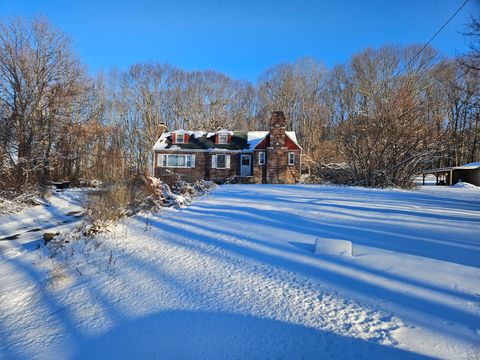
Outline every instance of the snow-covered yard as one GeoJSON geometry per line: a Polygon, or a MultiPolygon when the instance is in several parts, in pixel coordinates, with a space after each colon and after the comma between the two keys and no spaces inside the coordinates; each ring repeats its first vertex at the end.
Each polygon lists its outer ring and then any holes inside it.
{"type": "MultiPolygon", "coordinates": [[[[325,359],[329,358],[398,359],[438,357],[452,359],[476,358],[480,352],[480,189],[426,187],[416,191],[382,190],[330,186],[284,185],[231,185],[220,188],[183,209],[167,209],[157,214],[140,214],[117,224],[110,232],[99,236],[100,242],[70,242],[62,254],[70,260],[47,257],[45,249],[37,251],[29,245],[36,235],[28,230],[33,217],[48,217],[48,208],[34,208],[0,219],[0,239],[24,228],[16,240],[0,240],[0,359],[113,358],[206,359],[244,358],[325,359]],[[313,254],[316,237],[350,240],[353,245],[353,257],[313,254]]],[[[67,191],[53,209],[70,214],[78,199],[67,191]]]]}

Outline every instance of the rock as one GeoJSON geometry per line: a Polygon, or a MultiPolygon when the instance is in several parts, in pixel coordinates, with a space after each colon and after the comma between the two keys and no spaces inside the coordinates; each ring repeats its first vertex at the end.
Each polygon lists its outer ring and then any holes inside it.
{"type": "Polygon", "coordinates": [[[333,255],[352,256],[352,244],[350,241],[344,240],[325,238],[315,238],[315,247],[314,254],[333,255]]]}
{"type": "Polygon", "coordinates": [[[47,232],[43,234],[44,243],[45,245],[50,241],[56,236],[60,234],[58,232],[56,233],[51,233],[47,232]]]}
{"type": "Polygon", "coordinates": [[[70,181],[60,181],[56,182],[52,182],[52,185],[56,187],[58,189],[66,189],[70,187],[70,181]]]}

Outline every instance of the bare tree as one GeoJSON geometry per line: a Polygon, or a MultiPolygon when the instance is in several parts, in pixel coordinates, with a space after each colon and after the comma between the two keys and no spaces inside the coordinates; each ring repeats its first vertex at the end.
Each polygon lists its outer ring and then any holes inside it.
{"type": "Polygon", "coordinates": [[[408,186],[413,175],[423,167],[431,163],[441,149],[442,143],[438,133],[434,133],[435,125],[434,119],[428,114],[441,104],[432,102],[430,89],[435,83],[430,72],[432,59],[436,57],[436,52],[429,48],[419,56],[416,62],[411,63],[412,55],[417,53],[418,47],[399,48],[395,47],[383,47],[378,50],[368,49],[354,56],[346,72],[340,74],[344,83],[345,99],[339,104],[347,104],[345,113],[346,119],[342,121],[340,126],[341,142],[341,150],[352,173],[353,181],[362,185],[375,187],[390,186],[408,186]],[[406,69],[405,73],[400,74],[399,69],[406,69]]]}
{"type": "Polygon", "coordinates": [[[463,34],[467,39],[469,43],[470,51],[463,56],[459,58],[459,62],[465,67],[478,73],[480,70],[480,22],[478,18],[472,17],[469,24],[468,23],[467,29],[463,34]]]}
{"type": "Polygon", "coordinates": [[[175,82],[171,94],[172,107],[176,125],[181,127],[190,128],[210,129],[214,130],[219,128],[240,129],[247,123],[252,123],[253,97],[253,88],[248,82],[235,81],[223,74],[214,71],[194,72],[190,73],[178,70],[175,73],[175,82]]]}
{"type": "Polygon", "coordinates": [[[329,125],[329,114],[325,94],[325,87],[327,79],[327,72],[324,64],[309,58],[303,58],[293,64],[281,64],[269,69],[258,79],[258,94],[259,100],[257,117],[263,120],[264,127],[268,127],[268,120],[272,111],[281,110],[285,112],[287,123],[287,127],[297,131],[299,139],[308,154],[317,158],[321,157],[322,151],[320,144],[328,138],[326,130],[329,125]]]}
{"type": "Polygon", "coordinates": [[[1,128],[10,130],[2,132],[2,153],[6,155],[10,167],[15,173],[15,182],[18,186],[39,180],[42,184],[47,181],[50,173],[52,155],[64,124],[72,115],[72,103],[84,91],[85,75],[84,70],[73,52],[69,38],[49,24],[47,20],[38,18],[28,22],[20,18],[16,18],[9,21],[0,21],[0,84],[1,128]]]}

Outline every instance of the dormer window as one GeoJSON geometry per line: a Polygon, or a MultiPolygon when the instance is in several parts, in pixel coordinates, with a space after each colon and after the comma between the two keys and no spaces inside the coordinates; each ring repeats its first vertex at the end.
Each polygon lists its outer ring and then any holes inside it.
{"type": "Polygon", "coordinates": [[[186,142],[184,140],[185,135],[184,137],[185,134],[176,134],[176,143],[182,143],[186,142]]]}
{"type": "Polygon", "coordinates": [[[230,132],[227,131],[227,130],[223,130],[216,133],[216,144],[223,144],[225,145],[230,143],[231,141],[231,137],[230,132]]]}
{"type": "Polygon", "coordinates": [[[228,134],[218,134],[218,144],[228,144],[228,138],[229,138],[228,134]]]}
{"type": "Polygon", "coordinates": [[[172,142],[176,144],[184,144],[188,142],[188,138],[186,133],[184,132],[177,132],[179,133],[174,133],[173,136],[172,142]]]}

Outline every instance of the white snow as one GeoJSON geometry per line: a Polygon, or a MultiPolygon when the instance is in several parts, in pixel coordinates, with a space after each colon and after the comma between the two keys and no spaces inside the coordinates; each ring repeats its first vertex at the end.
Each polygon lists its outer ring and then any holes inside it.
{"type": "Polygon", "coordinates": [[[334,239],[326,238],[315,238],[315,248],[314,253],[322,255],[335,255],[352,256],[352,243],[347,240],[334,239]]]}
{"type": "Polygon", "coordinates": [[[249,146],[249,149],[254,149],[269,133],[269,131],[249,131],[247,135],[247,142],[249,146]]]}
{"type": "Polygon", "coordinates": [[[480,167],[480,162],[471,162],[473,163],[468,163],[461,166],[460,168],[473,168],[480,167]]]}
{"type": "MultiPolygon", "coordinates": [[[[265,139],[269,133],[269,131],[249,131],[247,135],[247,141],[249,145],[249,149],[253,149],[260,144],[263,139],[265,139]]],[[[286,131],[286,135],[298,146],[300,147],[300,145],[298,144],[295,131],[286,131]]]]}
{"type": "MultiPolygon", "coordinates": [[[[74,238],[58,250],[57,256],[49,258],[46,251],[29,249],[14,257],[5,257],[0,266],[0,359],[101,359],[105,358],[218,359],[228,358],[341,359],[423,359],[427,358],[464,359],[474,358],[479,354],[480,304],[480,192],[459,188],[425,187],[418,191],[378,190],[347,187],[295,185],[234,185],[220,187],[211,194],[182,209],[167,209],[157,214],[141,214],[121,222],[95,239],[74,238]],[[313,253],[316,238],[349,240],[354,248],[354,257],[319,256],[313,253]]],[[[24,212],[14,225],[7,224],[3,216],[0,221],[11,232],[35,222],[24,212]]],[[[43,212],[32,216],[48,216],[49,208],[43,212]]]]}
{"type": "Polygon", "coordinates": [[[157,150],[161,150],[166,148],[168,144],[167,142],[167,138],[173,134],[170,132],[164,132],[158,139],[152,148],[153,151],[157,150]]]}
{"type": "MultiPolygon", "coordinates": [[[[269,131],[247,131],[247,142],[249,146],[249,149],[254,149],[269,133],[269,131]]],[[[223,129],[217,132],[193,131],[187,131],[182,129],[174,131],[177,133],[186,133],[195,138],[201,137],[205,135],[208,137],[214,136],[216,133],[227,134],[233,135],[234,132],[223,129]]],[[[168,145],[167,138],[171,136],[173,132],[166,132],[161,135],[152,148],[153,151],[166,149],[168,145]]],[[[295,131],[286,131],[286,135],[299,147],[297,140],[295,131]]],[[[173,145],[170,149],[174,149],[173,145]]]]}
{"type": "Polygon", "coordinates": [[[206,133],[205,131],[194,131],[193,134],[194,138],[197,138],[195,139],[203,137],[206,133]]]}
{"type": "Polygon", "coordinates": [[[27,250],[31,250],[37,247],[44,231],[53,232],[70,227],[75,223],[82,214],[81,199],[85,190],[74,189],[62,191],[53,191],[52,195],[45,201],[45,205],[41,205],[29,207],[15,213],[6,215],[0,217],[0,260],[20,255],[27,250]],[[15,237],[15,241],[7,240],[15,237]]]}
{"type": "Polygon", "coordinates": [[[480,190],[480,188],[479,188],[476,186],[467,182],[462,182],[460,181],[458,182],[451,187],[457,188],[470,189],[476,189],[480,190]]]}
{"type": "Polygon", "coordinates": [[[23,204],[19,203],[20,202],[13,201],[3,198],[0,197],[0,215],[2,215],[14,213],[19,211],[23,208],[23,204]]]}

